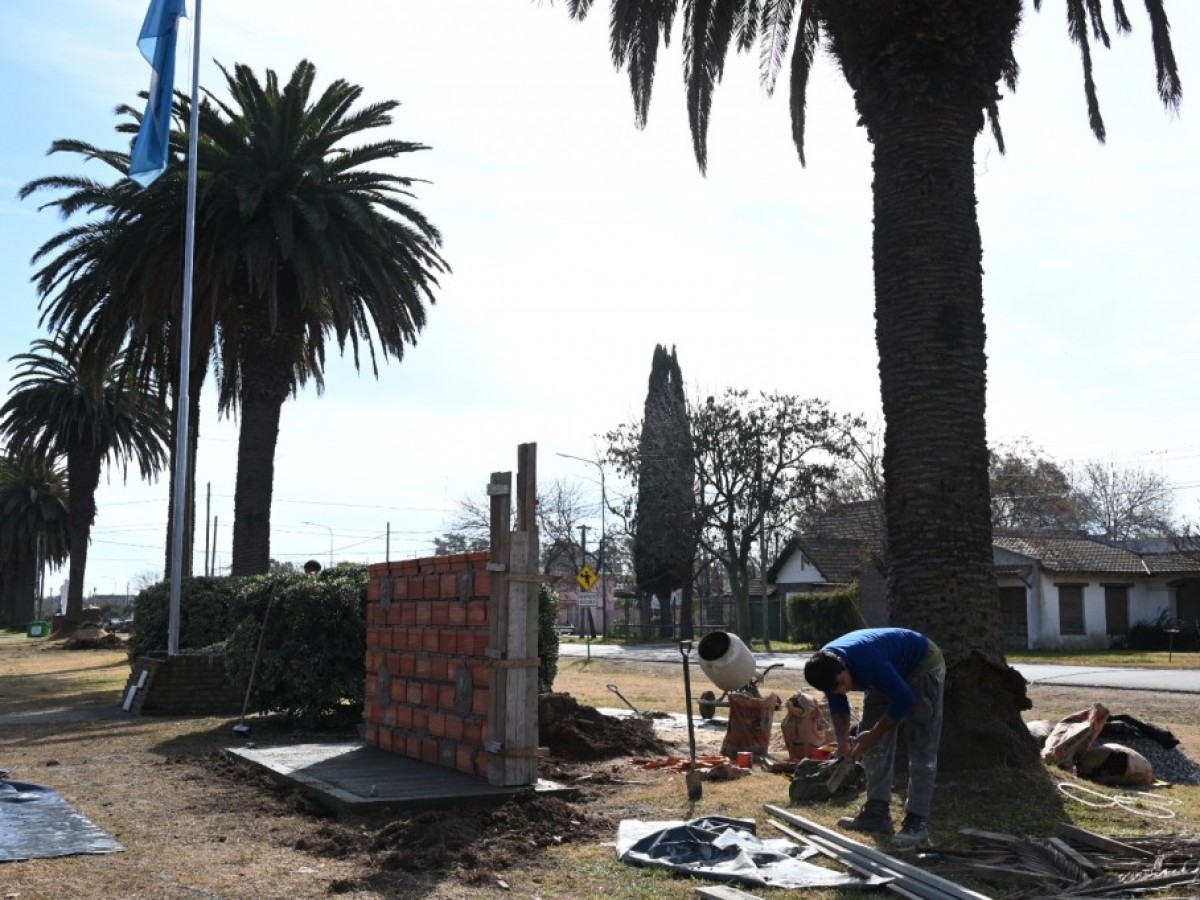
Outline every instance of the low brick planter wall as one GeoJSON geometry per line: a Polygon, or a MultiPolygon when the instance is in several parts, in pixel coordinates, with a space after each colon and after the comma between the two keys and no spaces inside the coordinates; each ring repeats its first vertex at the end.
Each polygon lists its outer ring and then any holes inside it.
{"type": "Polygon", "coordinates": [[[122,698],[132,712],[151,715],[235,715],[241,712],[245,688],[232,683],[227,675],[223,656],[204,654],[180,654],[173,656],[155,655],[135,658],[122,698]]]}

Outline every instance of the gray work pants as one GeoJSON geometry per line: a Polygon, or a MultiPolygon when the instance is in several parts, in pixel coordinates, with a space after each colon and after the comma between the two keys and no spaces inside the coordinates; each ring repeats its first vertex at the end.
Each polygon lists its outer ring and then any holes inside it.
{"type": "MultiPolygon", "coordinates": [[[[908,748],[909,772],[905,812],[929,819],[936,778],[937,760],[943,717],[943,697],[946,667],[943,661],[908,681],[918,703],[906,718],[877,742],[862,760],[866,776],[867,799],[889,803],[893,785],[897,736],[900,729],[904,732],[908,748]]],[[[889,704],[888,698],[878,691],[867,690],[864,697],[861,731],[865,732],[885,713],[889,704]]]]}

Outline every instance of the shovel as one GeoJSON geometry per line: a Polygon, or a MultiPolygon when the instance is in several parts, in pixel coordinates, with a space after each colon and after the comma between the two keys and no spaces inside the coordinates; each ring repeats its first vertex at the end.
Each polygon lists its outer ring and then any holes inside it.
{"type": "Polygon", "coordinates": [[[692,648],[691,640],[680,641],[680,650],[683,662],[683,671],[690,754],[690,767],[685,777],[685,782],[687,789],[687,797],[689,802],[698,802],[702,797],[701,773],[696,769],[696,750],[690,680],[690,652],[692,648]]]}

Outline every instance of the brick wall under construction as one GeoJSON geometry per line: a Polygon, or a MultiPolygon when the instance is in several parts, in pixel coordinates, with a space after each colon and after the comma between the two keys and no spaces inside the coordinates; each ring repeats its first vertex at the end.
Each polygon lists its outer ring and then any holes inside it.
{"type": "Polygon", "coordinates": [[[488,773],[486,752],[489,678],[491,667],[488,657],[490,576],[487,570],[488,551],[372,565],[369,569],[364,742],[385,750],[486,778],[488,773]]]}
{"type": "Polygon", "coordinates": [[[522,444],[518,450],[519,461],[515,499],[512,473],[493,473],[488,487],[491,523],[490,550],[371,565],[369,569],[364,742],[381,749],[483,778],[493,785],[530,785],[537,781],[538,737],[537,706],[537,586],[538,538],[536,526],[536,444],[522,444]]]}

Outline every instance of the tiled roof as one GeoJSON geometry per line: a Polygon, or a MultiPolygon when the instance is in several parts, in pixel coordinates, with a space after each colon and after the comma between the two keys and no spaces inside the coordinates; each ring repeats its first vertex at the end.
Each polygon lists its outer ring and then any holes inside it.
{"type": "Polygon", "coordinates": [[[802,535],[797,537],[797,545],[807,559],[815,565],[828,582],[840,584],[849,582],[856,578],[869,552],[867,541],[857,539],[802,535]]]}
{"type": "Polygon", "coordinates": [[[1039,561],[1045,569],[1056,572],[1135,575],[1200,574],[1200,554],[1174,550],[1167,552],[1136,552],[1120,545],[1081,535],[1053,535],[1010,533],[997,533],[992,540],[995,547],[1039,561]]]}

